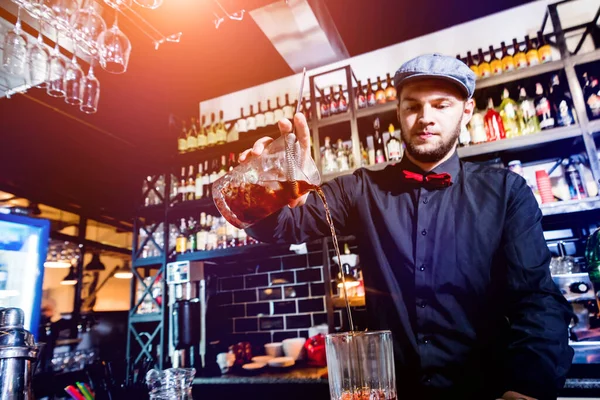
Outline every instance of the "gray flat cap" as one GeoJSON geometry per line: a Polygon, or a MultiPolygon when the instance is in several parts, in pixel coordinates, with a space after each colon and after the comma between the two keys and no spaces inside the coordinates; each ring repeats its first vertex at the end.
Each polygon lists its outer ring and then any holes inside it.
{"type": "Polygon", "coordinates": [[[401,66],[396,72],[394,78],[394,85],[399,94],[403,84],[410,80],[428,78],[438,78],[447,80],[457,85],[468,99],[472,97],[475,89],[475,83],[476,77],[474,72],[463,62],[453,57],[436,54],[428,54],[419,56],[408,61],[401,66]]]}

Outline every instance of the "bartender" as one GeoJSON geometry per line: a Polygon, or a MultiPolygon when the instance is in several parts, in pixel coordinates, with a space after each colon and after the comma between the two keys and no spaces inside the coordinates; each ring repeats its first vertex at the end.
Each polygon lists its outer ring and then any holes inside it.
{"type": "MultiPolygon", "coordinates": [[[[552,281],[549,270],[550,254],[545,241],[541,224],[542,214],[530,188],[522,177],[507,170],[460,161],[456,149],[459,135],[471,119],[474,109],[475,75],[465,64],[454,58],[435,54],[420,56],[405,63],[396,72],[394,82],[398,95],[397,115],[405,148],[403,160],[378,172],[360,168],[352,174],[336,178],[322,186],[331,210],[337,234],[354,235],[358,240],[367,296],[368,326],[370,330],[391,330],[394,338],[398,397],[410,399],[555,399],[570,367],[573,353],[568,344],[568,326],[572,316],[569,305],[552,281]]],[[[330,232],[322,203],[313,191],[253,226],[247,232],[261,241],[279,243],[300,243],[327,236],[330,232]]],[[[306,154],[310,154],[309,129],[304,115],[296,114],[294,118],[295,133],[306,154]]],[[[272,139],[262,138],[240,156],[241,163],[259,155],[272,139]]],[[[278,122],[282,135],[292,131],[292,123],[285,119],[278,122]]]]}

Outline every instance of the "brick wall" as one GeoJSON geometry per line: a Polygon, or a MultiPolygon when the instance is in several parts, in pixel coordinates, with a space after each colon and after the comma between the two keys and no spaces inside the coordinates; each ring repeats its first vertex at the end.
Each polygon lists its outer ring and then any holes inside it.
{"type": "MultiPolygon", "coordinates": [[[[259,351],[264,343],[276,342],[295,337],[308,337],[308,328],[312,326],[327,323],[325,297],[328,283],[324,281],[322,254],[321,250],[304,255],[287,255],[233,263],[219,266],[224,273],[218,278],[218,292],[215,296],[217,312],[225,319],[224,329],[230,342],[250,341],[259,351]]],[[[335,311],[334,316],[336,328],[341,325],[341,311],[335,311]]]]}

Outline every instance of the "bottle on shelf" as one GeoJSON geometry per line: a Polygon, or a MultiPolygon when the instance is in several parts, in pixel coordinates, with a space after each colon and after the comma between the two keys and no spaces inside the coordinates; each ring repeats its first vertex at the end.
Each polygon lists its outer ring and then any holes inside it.
{"type": "Polygon", "coordinates": [[[214,182],[218,179],[219,175],[219,169],[218,160],[212,160],[211,172],[209,176],[209,193],[212,194],[212,186],[214,182]]]}
{"type": "Polygon", "coordinates": [[[372,106],[376,104],[376,98],[375,93],[372,88],[372,84],[370,79],[371,78],[367,79],[367,91],[366,89],[367,95],[367,106],[372,106]]]}
{"type": "Polygon", "coordinates": [[[338,168],[337,167],[338,171],[346,171],[350,169],[350,166],[348,156],[346,152],[347,149],[344,148],[344,145],[342,139],[338,139],[337,144],[337,149],[336,160],[338,168]]]}
{"type": "Polygon", "coordinates": [[[471,136],[469,131],[466,126],[461,126],[461,128],[460,133],[458,139],[459,146],[463,147],[467,146],[471,144],[471,136]]]}
{"type": "Polygon", "coordinates": [[[504,127],[500,114],[495,110],[493,100],[491,97],[488,100],[488,107],[484,118],[486,130],[487,137],[487,141],[493,141],[507,138],[504,127]]]}
{"type": "Polygon", "coordinates": [[[205,251],[206,249],[208,237],[208,232],[206,224],[206,213],[202,212],[200,215],[199,224],[198,229],[196,233],[196,251],[205,251]]]}
{"type": "Polygon", "coordinates": [[[324,146],[321,163],[322,163],[322,173],[325,174],[333,173],[338,171],[338,166],[336,161],[335,156],[334,150],[331,145],[331,140],[329,136],[324,137],[324,146]]]}
{"type": "Polygon", "coordinates": [[[224,122],[223,117],[224,119],[224,114],[222,110],[220,110],[219,113],[219,122],[217,123],[216,130],[216,135],[217,145],[221,145],[227,143],[227,133],[224,122]]]}
{"type": "Polygon", "coordinates": [[[361,109],[367,107],[367,97],[361,82],[359,79],[358,83],[357,94],[356,93],[357,108],[361,109]]]}
{"type": "Polygon", "coordinates": [[[520,135],[518,119],[517,112],[518,106],[516,102],[510,98],[509,92],[507,88],[504,88],[502,96],[502,101],[499,110],[502,120],[504,128],[506,134],[506,138],[512,138],[520,135]]]}
{"type": "Polygon", "coordinates": [[[280,100],[278,96],[276,99],[276,104],[274,112],[274,118],[276,123],[280,120],[284,118],[284,113],[283,109],[280,104],[280,100]]]}
{"type": "Polygon", "coordinates": [[[221,162],[220,166],[219,171],[217,174],[217,179],[218,179],[224,176],[227,172],[228,171],[227,166],[227,160],[226,155],[222,155],[221,158],[221,162]]]}
{"type": "Polygon", "coordinates": [[[393,124],[389,124],[388,131],[390,136],[386,144],[388,159],[391,162],[396,161],[400,161],[402,157],[403,153],[402,145],[400,140],[395,137],[395,128],[393,124]]]}
{"type": "Polygon", "coordinates": [[[540,60],[539,56],[538,51],[532,40],[530,39],[529,35],[525,35],[526,51],[526,55],[528,66],[533,66],[538,65],[540,64],[540,60]]]}
{"type": "Polygon", "coordinates": [[[181,202],[186,200],[187,198],[187,181],[185,171],[185,167],[181,167],[181,173],[178,188],[178,201],[181,202]]]}
{"type": "Polygon", "coordinates": [[[236,124],[237,130],[239,133],[243,133],[248,131],[247,127],[247,123],[246,119],[244,115],[244,109],[242,106],[240,109],[240,117],[237,121],[236,124]]]}
{"type": "Polygon", "coordinates": [[[188,150],[187,141],[187,136],[188,132],[186,126],[185,121],[182,121],[182,129],[180,130],[180,134],[178,140],[178,150],[180,154],[184,153],[188,150]]]}
{"type": "Polygon", "coordinates": [[[329,104],[329,115],[334,115],[338,113],[339,111],[338,99],[335,95],[334,90],[334,86],[330,87],[329,104]]]}
{"type": "Polygon", "coordinates": [[[538,31],[537,34],[538,43],[538,47],[537,52],[538,50],[539,61],[542,63],[546,63],[552,61],[552,50],[550,46],[547,42],[542,32],[543,31],[538,31]]]}
{"type": "Polygon", "coordinates": [[[487,136],[485,124],[484,119],[484,114],[481,112],[474,112],[470,122],[469,123],[469,128],[471,135],[471,143],[476,144],[485,143],[487,140],[487,136]]]}
{"type": "Polygon", "coordinates": [[[365,149],[361,140],[360,144],[361,160],[360,165],[361,167],[365,167],[369,165],[369,157],[368,153],[365,149]]]}
{"type": "Polygon", "coordinates": [[[513,57],[516,69],[522,69],[528,66],[527,57],[525,53],[521,49],[519,43],[518,43],[516,38],[513,38],[513,57]]]}
{"type": "Polygon", "coordinates": [[[592,76],[588,77],[588,73],[586,71],[583,75],[584,81],[584,86],[583,91],[586,108],[587,113],[590,120],[594,120],[600,118],[600,86],[597,78],[592,76]]]}
{"type": "Polygon", "coordinates": [[[211,121],[210,128],[209,126],[207,137],[208,135],[207,144],[209,146],[213,146],[217,144],[217,137],[215,115],[214,113],[211,113],[211,121]]]}
{"type": "Polygon", "coordinates": [[[379,118],[376,118],[374,122],[374,128],[375,132],[374,137],[375,161],[375,164],[386,163],[385,154],[385,149],[382,136],[380,132],[380,123],[379,118]]]}
{"type": "Polygon", "coordinates": [[[208,139],[205,126],[206,124],[206,117],[203,115],[201,118],[201,122],[200,127],[197,138],[198,146],[199,150],[205,148],[208,144],[208,139]]]}
{"type": "Polygon", "coordinates": [[[478,70],[481,78],[491,77],[491,69],[490,65],[486,60],[484,56],[483,52],[481,48],[479,48],[478,51],[478,57],[479,61],[478,66],[478,70]]]}
{"type": "Polygon", "coordinates": [[[196,228],[197,230],[196,223],[194,219],[195,218],[190,217],[188,221],[187,228],[187,236],[186,251],[187,253],[191,253],[195,251],[197,247],[196,234],[196,228]]]}
{"type": "Polygon", "coordinates": [[[338,98],[338,107],[339,113],[344,113],[348,111],[348,102],[344,93],[342,85],[339,85],[338,98]]]}
{"type": "Polygon", "coordinates": [[[213,216],[209,216],[210,223],[210,227],[208,235],[208,250],[214,250],[218,249],[218,236],[217,232],[218,224],[218,220],[217,218],[213,216]]]}
{"type": "Polygon", "coordinates": [[[176,254],[183,254],[186,252],[187,248],[187,237],[185,233],[186,231],[186,223],[184,218],[181,218],[180,223],[178,234],[176,238],[176,248],[175,250],[176,254]]]}
{"type": "Polygon", "coordinates": [[[383,89],[381,80],[379,76],[377,78],[377,88],[375,94],[375,99],[377,104],[384,104],[386,101],[386,97],[385,90],[383,89]]]}
{"type": "Polygon", "coordinates": [[[571,200],[581,200],[587,197],[587,195],[583,179],[576,167],[572,163],[567,167],[565,175],[568,183],[571,200]]]}
{"type": "Polygon", "coordinates": [[[290,120],[293,120],[294,112],[294,108],[289,99],[289,94],[285,94],[285,105],[283,106],[283,110],[284,118],[286,118],[290,120]]]}
{"type": "Polygon", "coordinates": [[[323,90],[319,90],[320,92],[320,119],[325,118],[329,116],[330,114],[330,102],[327,96],[323,90]]]}
{"type": "Polygon", "coordinates": [[[387,102],[394,101],[397,99],[397,93],[395,88],[391,77],[389,73],[387,73],[386,85],[385,92],[386,100],[387,102]]]}
{"type": "Polygon", "coordinates": [[[267,109],[265,113],[265,124],[268,126],[273,125],[278,121],[275,121],[274,114],[274,112],[271,107],[270,99],[268,99],[267,102],[267,109]]]}
{"type": "Polygon", "coordinates": [[[229,155],[228,165],[227,166],[227,170],[228,172],[234,169],[236,165],[235,154],[236,153],[231,152],[229,155]]]}
{"type": "Polygon", "coordinates": [[[195,116],[191,118],[190,128],[187,135],[187,149],[188,151],[192,151],[197,150],[198,146],[197,137],[198,133],[197,131],[197,127],[196,123],[197,123],[195,116]]]}
{"type": "Polygon", "coordinates": [[[479,78],[480,76],[479,69],[477,65],[474,61],[471,52],[467,52],[467,64],[471,70],[475,73],[476,77],[479,78]]]}
{"type": "Polygon", "coordinates": [[[201,161],[198,165],[198,167],[195,181],[195,185],[194,196],[196,200],[202,199],[204,194],[203,189],[203,166],[201,161]]]}
{"type": "Polygon", "coordinates": [[[536,85],[536,96],[534,100],[534,104],[536,111],[537,118],[538,118],[540,127],[542,130],[554,128],[555,126],[555,120],[553,111],[549,100],[541,83],[537,82],[536,85]]]}
{"type": "Polygon", "coordinates": [[[192,165],[190,165],[189,168],[187,183],[186,192],[186,200],[189,201],[194,200],[195,196],[195,179],[194,170],[192,165]]]}
{"type": "Polygon", "coordinates": [[[264,113],[262,111],[261,101],[259,101],[257,107],[257,112],[255,116],[256,124],[256,128],[262,128],[266,126],[264,113]]]}
{"type": "Polygon", "coordinates": [[[210,174],[208,160],[204,160],[204,165],[202,179],[202,190],[203,192],[202,197],[205,198],[211,198],[212,194],[210,190],[210,174]]]}
{"type": "Polygon", "coordinates": [[[238,247],[243,246],[245,246],[249,244],[248,242],[248,238],[245,230],[242,229],[237,231],[237,245],[238,247]]]}
{"type": "Polygon", "coordinates": [[[502,59],[501,57],[501,59],[503,72],[507,72],[512,71],[516,68],[513,56],[508,53],[508,50],[506,45],[505,42],[501,42],[502,59]]]}
{"type": "Polygon", "coordinates": [[[257,126],[256,123],[256,118],[254,114],[254,112],[253,105],[250,105],[250,113],[246,120],[247,131],[251,131],[256,130],[257,126]]]}
{"type": "Polygon", "coordinates": [[[573,112],[573,105],[570,94],[567,90],[563,89],[560,83],[559,76],[556,73],[552,76],[550,93],[551,103],[556,119],[556,126],[569,126],[576,123],[573,112]]]}
{"type": "Polygon", "coordinates": [[[499,75],[503,72],[503,68],[501,60],[496,57],[496,52],[493,46],[491,45],[489,46],[490,58],[490,62],[489,62],[491,70],[491,74],[494,75],[499,75]]]}
{"type": "Polygon", "coordinates": [[[533,100],[529,98],[524,87],[520,88],[518,103],[519,105],[517,116],[518,115],[520,131],[522,135],[530,134],[539,132],[540,130],[539,122],[537,118],[536,113],[535,106],[533,100]]]}

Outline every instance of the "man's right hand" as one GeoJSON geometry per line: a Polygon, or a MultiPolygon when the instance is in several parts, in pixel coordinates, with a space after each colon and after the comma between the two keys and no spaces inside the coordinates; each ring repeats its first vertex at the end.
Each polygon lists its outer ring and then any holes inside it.
{"type": "MultiPolygon", "coordinates": [[[[293,131],[295,126],[295,134],[305,157],[310,158],[310,133],[305,116],[301,113],[296,113],[294,117],[294,124],[292,125],[291,121],[285,118],[278,121],[278,127],[282,136],[284,136],[293,131]]],[[[261,155],[265,148],[274,140],[270,137],[264,137],[259,139],[254,143],[253,147],[242,152],[239,157],[239,162],[243,164],[261,155]]],[[[308,195],[308,193],[287,204],[291,207],[296,207],[304,204],[308,195]]]]}

